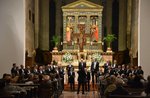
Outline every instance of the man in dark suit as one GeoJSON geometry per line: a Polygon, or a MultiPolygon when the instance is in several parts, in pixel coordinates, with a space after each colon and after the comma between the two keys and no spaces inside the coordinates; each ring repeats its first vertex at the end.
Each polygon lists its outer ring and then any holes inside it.
{"type": "Polygon", "coordinates": [[[68,83],[69,81],[71,91],[74,91],[75,89],[75,71],[74,73],[73,68],[71,68],[68,74],[68,83]]]}
{"type": "Polygon", "coordinates": [[[11,69],[11,74],[12,76],[16,76],[17,72],[17,68],[16,63],[13,63],[13,65],[11,69]]]}
{"type": "Polygon", "coordinates": [[[78,85],[77,94],[79,94],[80,88],[82,84],[82,94],[84,94],[84,90],[86,81],[86,74],[84,70],[79,70],[78,73],[78,85]]]}
{"type": "MultiPolygon", "coordinates": [[[[68,81],[69,79],[69,74],[71,70],[74,70],[74,68],[72,64],[70,62],[69,65],[66,66],[67,73],[68,77],[68,81]]],[[[69,81],[67,82],[69,83],[69,81]]]]}
{"type": "Polygon", "coordinates": [[[61,79],[62,89],[64,89],[64,74],[65,76],[64,67],[63,69],[62,65],[59,65],[58,69],[59,73],[59,76],[62,80],[61,79]]]}
{"type": "Polygon", "coordinates": [[[96,58],[92,63],[91,66],[92,79],[92,83],[94,86],[94,77],[96,80],[97,83],[97,75],[96,75],[99,70],[99,63],[96,58]]]}
{"type": "Polygon", "coordinates": [[[131,69],[130,68],[128,64],[126,67],[126,71],[125,74],[127,78],[131,72],[132,73],[131,69]]]}
{"type": "Polygon", "coordinates": [[[107,74],[108,72],[108,66],[112,66],[111,65],[110,61],[107,61],[104,65],[104,74],[107,74]]]}
{"type": "Polygon", "coordinates": [[[82,61],[84,60],[82,58],[81,61],[79,63],[78,69],[80,70],[84,70],[86,67],[86,62],[82,61]]]}
{"type": "Polygon", "coordinates": [[[25,78],[28,78],[29,77],[31,73],[30,66],[26,66],[25,71],[25,78]]]}
{"type": "Polygon", "coordinates": [[[91,76],[90,71],[88,71],[85,67],[86,78],[86,82],[85,87],[86,91],[88,91],[89,93],[90,89],[90,82],[91,76]]]}
{"type": "Polygon", "coordinates": [[[51,72],[50,65],[49,63],[46,67],[45,65],[45,73],[48,75],[50,75],[51,72]]]}
{"type": "Polygon", "coordinates": [[[38,75],[39,74],[38,71],[38,65],[35,65],[33,68],[32,72],[34,75],[38,75]]]}
{"type": "Polygon", "coordinates": [[[113,68],[113,69],[118,67],[117,62],[118,61],[114,60],[111,67],[113,68]]]}
{"type": "Polygon", "coordinates": [[[20,65],[19,74],[20,76],[24,76],[25,74],[25,70],[23,65],[20,65]]]}
{"type": "Polygon", "coordinates": [[[69,65],[66,66],[67,74],[69,73],[72,68],[73,71],[74,68],[72,64],[70,62],[69,65]]]}
{"type": "Polygon", "coordinates": [[[144,71],[143,71],[141,66],[138,66],[137,74],[139,75],[143,75],[144,73],[144,71]]]}

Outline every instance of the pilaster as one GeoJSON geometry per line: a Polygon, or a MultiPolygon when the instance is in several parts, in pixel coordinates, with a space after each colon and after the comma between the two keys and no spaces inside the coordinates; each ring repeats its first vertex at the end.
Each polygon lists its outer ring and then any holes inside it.
{"type": "Polygon", "coordinates": [[[117,50],[122,51],[126,50],[126,40],[127,26],[127,9],[126,11],[127,7],[127,1],[125,0],[119,0],[119,39],[118,40],[119,44],[118,48],[120,48],[117,50]]]}
{"type": "Polygon", "coordinates": [[[39,27],[40,25],[39,34],[39,45],[40,49],[45,50],[49,50],[49,0],[40,0],[40,23],[39,27]]]}

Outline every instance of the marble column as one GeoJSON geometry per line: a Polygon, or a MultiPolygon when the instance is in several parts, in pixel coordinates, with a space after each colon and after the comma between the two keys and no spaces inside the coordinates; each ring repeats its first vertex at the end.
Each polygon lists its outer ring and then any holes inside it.
{"type": "Polygon", "coordinates": [[[25,35],[26,39],[25,43],[26,41],[25,45],[26,44],[25,48],[26,46],[26,51],[28,51],[28,56],[31,57],[32,57],[32,53],[34,49],[35,37],[34,32],[35,34],[34,27],[34,22],[33,24],[34,20],[34,16],[33,18],[34,12],[34,0],[26,0],[25,5],[25,11],[26,17],[25,21],[26,29],[25,27],[26,37],[25,35]]]}
{"type": "Polygon", "coordinates": [[[132,0],[127,0],[127,48],[130,49],[131,47],[131,19],[132,5],[132,0]]]}
{"type": "Polygon", "coordinates": [[[132,18],[131,23],[131,43],[132,41],[131,45],[132,53],[133,58],[136,58],[137,57],[138,47],[138,6],[139,0],[132,0],[132,16],[131,20],[132,18]]]}
{"type": "MultiPolygon", "coordinates": [[[[102,42],[102,32],[103,34],[102,29],[102,14],[101,12],[99,16],[98,14],[99,19],[98,23],[99,21],[99,41],[102,42]]],[[[112,31],[112,30],[111,29],[111,31],[112,31]]]]}
{"type": "Polygon", "coordinates": [[[75,33],[79,33],[78,30],[78,25],[77,27],[78,21],[78,16],[80,15],[75,15],[75,25],[76,23],[75,28],[75,33]]]}
{"type": "Polygon", "coordinates": [[[125,0],[119,0],[119,35],[118,39],[119,37],[118,42],[119,42],[118,49],[119,51],[123,51],[126,50],[126,36],[127,28],[126,30],[127,26],[127,1],[125,0]]]}
{"type": "Polygon", "coordinates": [[[112,32],[112,1],[114,0],[106,0],[106,24],[107,30],[107,34],[111,34],[112,32]]]}
{"type": "Polygon", "coordinates": [[[61,8],[62,4],[61,0],[55,0],[56,8],[56,23],[55,34],[59,35],[60,37],[63,32],[62,29],[63,31],[62,27],[63,29],[62,24],[62,16],[63,18],[62,13],[62,9],[61,8]]]}
{"type": "Polygon", "coordinates": [[[45,50],[49,50],[49,0],[40,0],[39,5],[40,3],[40,11],[39,16],[40,14],[39,24],[40,22],[39,27],[39,45],[40,49],[45,50]]]}
{"type": "Polygon", "coordinates": [[[63,42],[67,43],[66,42],[66,25],[67,27],[66,20],[66,15],[63,14],[63,42]]]}
{"type": "Polygon", "coordinates": [[[87,15],[87,32],[85,33],[90,33],[90,15],[87,15]]]}
{"type": "Polygon", "coordinates": [[[35,44],[34,48],[38,48],[39,44],[39,40],[38,42],[39,38],[39,35],[38,37],[39,33],[39,0],[35,0],[35,21],[36,19],[35,24],[35,43],[33,44],[35,44]]]}

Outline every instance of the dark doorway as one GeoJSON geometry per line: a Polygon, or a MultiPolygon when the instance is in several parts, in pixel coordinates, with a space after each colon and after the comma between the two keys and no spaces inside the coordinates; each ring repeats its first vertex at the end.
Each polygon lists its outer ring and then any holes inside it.
{"type": "Polygon", "coordinates": [[[119,0],[114,0],[112,6],[112,34],[114,34],[117,38],[112,44],[112,50],[115,52],[119,51],[118,50],[118,40],[119,26],[119,0]]]}
{"type": "Polygon", "coordinates": [[[54,0],[50,0],[50,3],[49,1],[50,7],[49,5],[50,9],[49,7],[50,11],[49,16],[49,32],[50,30],[49,35],[49,50],[52,51],[54,46],[54,45],[51,40],[52,40],[53,35],[55,35],[55,31],[56,25],[55,27],[56,23],[55,21],[56,19],[56,5],[54,0]]]}

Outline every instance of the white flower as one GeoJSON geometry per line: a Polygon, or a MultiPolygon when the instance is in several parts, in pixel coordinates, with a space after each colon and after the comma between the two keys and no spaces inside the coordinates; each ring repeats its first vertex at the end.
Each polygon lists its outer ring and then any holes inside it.
{"type": "Polygon", "coordinates": [[[98,59],[96,60],[99,61],[99,62],[103,60],[102,55],[98,53],[94,53],[93,55],[92,53],[92,58],[94,59],[98,59]]]}
{"type": "Polygon", "coordinates": [[[64,54],[62,58],[62,61],[67,63],[68,62],[72,62],[73,61],[73,57],[72,57],[71,53],[68,52],[64,54]]]}

